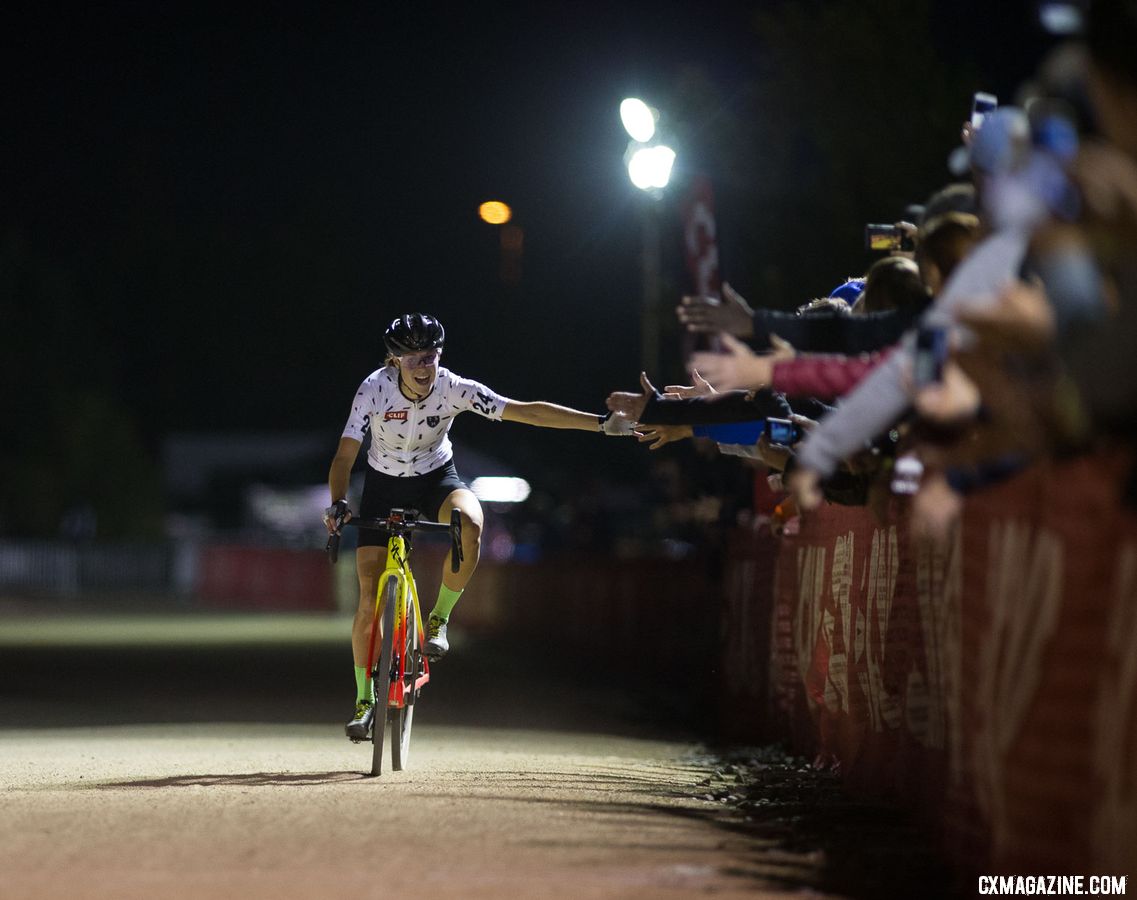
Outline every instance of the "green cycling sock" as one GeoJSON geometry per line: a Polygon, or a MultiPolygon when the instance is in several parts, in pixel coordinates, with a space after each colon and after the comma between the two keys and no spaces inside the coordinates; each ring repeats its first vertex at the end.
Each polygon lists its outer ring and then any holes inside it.
{"type": "Polygon", "coordinates": [[[355,666],[355,675],[357,686],[357,702],[365,700],[374,701],[373,683],[369,673],[365,667],[355,666]]]}
{"type": "Polygon", "coordinates": [[[444,622],[448,621],[450,614],[464,590],[453,591],[443,584],[440,587],[437,601],[430,614],[431,617],[436,617],[444,622]]]}

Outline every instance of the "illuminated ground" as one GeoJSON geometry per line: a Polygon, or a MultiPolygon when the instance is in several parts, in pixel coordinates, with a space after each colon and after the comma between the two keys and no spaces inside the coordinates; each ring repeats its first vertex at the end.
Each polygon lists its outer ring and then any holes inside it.
{"type": "Polygon", "coordinates": [[[410,770],[366,779],[370,747],[351,745],[341,734],[353,692],[342,617],[234,617],[187,615],[93,617],[72,611],[61,615],[0,617],[0,897],[8,898],[275,897],[397,896],[400,891],[467,898],[760,896],[807,891],[826,881],[821,846],[761,837],[707,784],[715,761],[676,724],[665,699],[622,690],[599,669],[589,681],[497,642],[458,637],[417,712],[410,770]]]}

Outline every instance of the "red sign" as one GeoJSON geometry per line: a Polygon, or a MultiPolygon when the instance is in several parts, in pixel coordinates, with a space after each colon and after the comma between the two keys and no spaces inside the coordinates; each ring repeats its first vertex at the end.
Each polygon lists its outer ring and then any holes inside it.
{"type": "Polygon", "coordinates": [[[408,415],[408,410],[388,410],[385,414],[384,421],[389,421],[393,420],[402,421],[407,421],[408,415]]]}
{"type": "Polygon", "coordinates": [[[693,178],[690,189],[683,203],[684,243],[686,251],[687,266],[692,278],[695,294],[718,296],[721,288],[713,194],[710,181],[706,176],[698,175],[693,178]]]}

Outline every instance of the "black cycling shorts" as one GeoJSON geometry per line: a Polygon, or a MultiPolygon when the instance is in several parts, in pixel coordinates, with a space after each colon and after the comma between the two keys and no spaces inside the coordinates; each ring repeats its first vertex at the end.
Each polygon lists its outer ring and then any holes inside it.
{"type": "MultiPolygon", "coordinates": [[[[359,517],[363,519],[385,519],[393,508],[418,510],[420,518],[437,521],[438,512],[446,498],[455,490],[469,488],[459,477],[453,459],[437,469],[422,475],[398,477],[381,473],[368,466],[360,507],[359,517]]],[[[387,534],[371,529],[359,529],[359,546],[386,546],[387,534]]]]}

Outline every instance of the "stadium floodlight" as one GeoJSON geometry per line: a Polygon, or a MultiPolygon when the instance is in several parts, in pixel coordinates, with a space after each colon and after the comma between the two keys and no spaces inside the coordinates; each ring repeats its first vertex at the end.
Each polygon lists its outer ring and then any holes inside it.
{"type": "Polygon", "coordinates": [[[629,135],[636,141],[643,143],[651,140],[655,133],[656,113],[643,100],[636,98],[627,98],[620,103],[620,115],[624,126],[629,135]]]}
{"type": "Polygon", "coordinates": [[[676,155],[673,149],[665,145],[640,148],[634,152],[628,162],[628,173],[633,184],[638,188],[645,191],[665,188],[668,184],[676,155]]]}
{"type": "Polygon", "coordinates": [[[530,494],[530,485],[525,479],[512,477],[482,476],[473,479],[470,488],[477,498],[484,502],[507,503],[516,503],[523,502],[530,494]]]}

